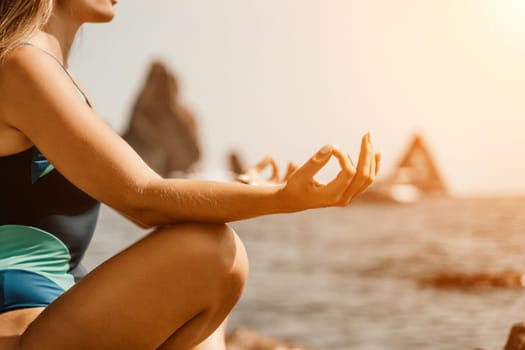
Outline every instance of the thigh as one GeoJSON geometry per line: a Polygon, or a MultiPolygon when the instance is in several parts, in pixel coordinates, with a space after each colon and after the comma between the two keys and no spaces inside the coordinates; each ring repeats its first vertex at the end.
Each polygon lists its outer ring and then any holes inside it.
{"type": "Polygon", "coordinates": [[[226,269],[235,263],[234,259],[224,259],[224,266],[207,266],[206,260],[217,261],[213,255],[222,244],[235,252],[240,247],[232,246],[234,232],[225,224],[180,224],[169,228],[159,229],[99,266],[46,308],[29,327],[20,340],[20,350],[95,349],[99,350],[138,349],[155,349],[180,327],[207,309],[210,292],[223,286],[214,284],[215,268],[226,269]]]}
{"type": "Polygon", "coordinates": [[[33,307],[27,308],[14,310],[5,312],[0,314],[0,337],[8,337],[16,335],[21,335],[26,330],[28,326],[44,309],[43,307],[33,307]]]}
{"type": "Polygon", "coordinates": [[[0,315],[0,350],[15,350],[19,340],[20,335],[25,331],[30,323],[43,311],[44,307],[36,307],[34,308],[29,308],[19,309],[2,313],[0,315]]]}

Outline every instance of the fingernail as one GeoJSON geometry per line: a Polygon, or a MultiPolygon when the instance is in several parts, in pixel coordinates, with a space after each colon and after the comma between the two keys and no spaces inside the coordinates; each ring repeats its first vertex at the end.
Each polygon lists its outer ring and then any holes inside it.
{"type": "Polygon", "coordinates": [[[371,129],[368,133],[369,135],[369,139],[372,144],[374,140],[373,136],[373,133],[371,129]]]}
{"type": "Polygon", "coordinates": [[[328,144],[324,146],[323,146],[314,157],[313,159],[317,161],[320,161],[327,157],[328,154],[329,156],[329,153],[332,147],[328,144]]]}
{"type": "Polygon", "coordinates": [[[328,144],[324,146],[319,152],[319,153],[324,155],[328,153],[329,153],[329,152],[331,148],[332,147],[328,144]]]}

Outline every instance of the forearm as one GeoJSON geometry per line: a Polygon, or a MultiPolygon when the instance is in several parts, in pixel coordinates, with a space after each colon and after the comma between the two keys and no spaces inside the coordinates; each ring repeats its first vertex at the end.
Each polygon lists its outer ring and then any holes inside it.
{"type": "Polygon", "coordinates": [[[290,206],[282,196],[280,192],[281,186],[255,186],[237,183],[229,183],[201,180],[173,179],[155,179],[148,183],[137,196],[134,200],[137,204],[133,216],[139,221],[154,226],[184,222],[218,222],[222,223],[251,218],[264,215],[290,212],[290,206]]]}
{"type": "Polygon", "coordinates": [[[199,222],[222,223],[246,219],[269,214],[288,213],[309,209],[337,206],[346,206],[372,183],[377,173],[380,154],[374,154],[369,132],[362,139],[358,165],[354,167],[348,155],[328,143],[301,166],[289,174],[286,180],[278,185],[251,185],[200,180],[172,179],[163,179],[156,175],[152,176],[147,174],[138,177],[146,180],[136,182],[125,194],[123,214],[141,226],[153,226],[166,225],[183,222],[199,222]],[[322,184],[315,179],[315,175],[328,163],[333,155],[338,158],[341,170],[334,179],[326,184],[322,184]]]}

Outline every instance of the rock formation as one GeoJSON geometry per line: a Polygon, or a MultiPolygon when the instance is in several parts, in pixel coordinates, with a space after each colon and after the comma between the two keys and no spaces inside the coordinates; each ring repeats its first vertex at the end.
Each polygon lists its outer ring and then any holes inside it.
{"type": "Polygon", "coordinates": [[[459,273],[444,273],[424,279],[420,281],[422,285],[440,289],[478,289],[493,288],[516,289],[522,289],[525,285],[525,275],[520,272],[508,270],[496,273],[475,273],[471,274],[459,273]]]}
{"type": "Polygon", "coordinates": [[[447,190],[443,180],[438,170],[434,160],[428,148],[425,144],[421,135],[415,134],[406,152],[401,159],[397,167],[388,180],[390,183],[415,186],[421,193],[428,194],[445,194],[447,190]]]}
{"type": "Polygon", "coordinates": [[[245,168],[238,151],[231,151],[228,158],[229,162],[229,168],[233,173],[238,175],[243,173],[245,168]]]}
{"type": "Polygon", "coordinates": [[[198,127],[195,119],[191,112],[180,103],[178,82],[175,76],[160,62],[154,62],[151,66],[144,85],[137,97],[132,111],[128,127],[123,137],[137,152],[145,161],[152,168],[162,176],[168,176],[174,172],[181,174],[189,171],[197,163],[201,156],[198,127]]]}
{"type": "Polygon", "coordinates": [[[414,202],[422,198],[433,196],[444,196],[448,195],[448,190],[432,156],[421,135],[415,133],[407,149],[396,166],[393,171],[381,180],[375,182],[373,186],[365,192],[361,198],[376,201],[414,202]]]}
{"type": "Polygon", "coordinates": [[[506,344],[503,350],[525,350],[525,323],[518,323],[513,326],[511,330],[506,344]]]}
{"type": "MultiPolygon", "coordinates": [[[[525,323],[518,323],[513,325],[511,329],[506,343],[503,350],[525,350],[525,323]]],[[[473,350],[493,350],[495,349],[482,348],[477,347],[473,350]]],[[[496,349],[497,350],[502,350],[501,349],[496,349]]]]}
{"type": "Polygon", "coordinates": [[[298,345],[291,342],[283,341],[267,337],[261,336],[254,332],[242,329],[238,329],[227,336],[226,342],[228,350],[309,350],[306,348],[298,345]]]}

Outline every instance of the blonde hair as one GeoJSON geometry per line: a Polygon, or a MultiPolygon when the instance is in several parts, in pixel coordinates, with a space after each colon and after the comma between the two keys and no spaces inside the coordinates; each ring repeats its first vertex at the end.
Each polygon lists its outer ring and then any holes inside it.
{"type": "Polygon", "coordinates": [[[15,47],[22,41],[39,29],[46,23],[50,16],[53,8],[53,0],[0,0],[0,61],[15,47]]]}

